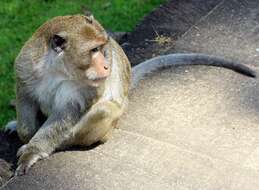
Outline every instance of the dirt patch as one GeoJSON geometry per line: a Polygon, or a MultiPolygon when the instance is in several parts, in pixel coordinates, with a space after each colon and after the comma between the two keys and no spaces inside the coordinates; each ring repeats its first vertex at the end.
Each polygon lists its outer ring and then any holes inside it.
{"type": "Polygon", "coordinates": [[[158,55],[175,52],[178,51],[174,49],[174,42],[180,38],[205,16],[222,1],[220,0],[171,0],[166,3],[155,10],[143,18],[142,22],[135,28],[135,30],[123,38],[121,42],[122,46],[128,57],[133,66],[150,58],[154,57],[158,55]],[[165,39],[166,43],[158,43],[157,37],[161,36],[165,39]]]}

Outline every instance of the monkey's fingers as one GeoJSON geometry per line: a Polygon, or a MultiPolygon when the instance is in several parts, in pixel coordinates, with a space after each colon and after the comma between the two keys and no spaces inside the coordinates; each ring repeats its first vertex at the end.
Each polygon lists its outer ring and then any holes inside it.
{"type": "Polygon", "coordinates": [[[48,154],[43,152],[41,152],[35,147],[28,144],[27,145],[23,145],[19,150],[17,154],[17,156],[19,156],[20,157],[18,162],[18,166],[15,173],[16,176],[23,175],[27,173],[31,166],[37,162],[37,161],[45,158],[48,157],[48,154]]]}
{"type": "Polygon", "coordinates": [[[23,164],[19,165],[15,172],[15,176],[19,176],[24,175],[28,172],[29,168],[32,166],[32,162],[31,164],[27,163],[29,164],[23,164]]]}
{"type": "Polygon", "coordinates": [[[27,144],[26,144],[22,146],[21,146],[17,152],[16,156],[19,157],[22,155],[25,150],[27,146],[27,144]]]}

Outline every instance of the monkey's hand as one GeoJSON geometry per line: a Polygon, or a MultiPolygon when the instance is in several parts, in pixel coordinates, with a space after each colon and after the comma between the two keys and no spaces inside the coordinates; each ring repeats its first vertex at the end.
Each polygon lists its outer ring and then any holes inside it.
{"type": "Polygon", "coordinates": [[[31,166],[39,160],[43,159],[49,156],[49,155],[41,150],[35,145],[29,143],[24,145],[18,150],[17,155],[19,158],[18,163],[18,167],[16,170],[15,175],[22,175],[26,174],[31,166]]]}

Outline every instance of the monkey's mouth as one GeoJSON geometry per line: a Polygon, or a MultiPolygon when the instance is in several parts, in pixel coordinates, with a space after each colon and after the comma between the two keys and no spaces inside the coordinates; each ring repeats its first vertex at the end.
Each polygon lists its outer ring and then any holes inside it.
{"type": "Polygon", "coordinates": [[[98,78],[92,79],[93,82],[102,82],[108,78],[106,77],[102,77],[98,78]]]}
{"type": "Polygon", "coordinates": [[[108,77],[99,77],[101,78],[89,79],[90,85],[91,85],[95,87],[97,87],[104,82],[107,78],[108,77]]]}

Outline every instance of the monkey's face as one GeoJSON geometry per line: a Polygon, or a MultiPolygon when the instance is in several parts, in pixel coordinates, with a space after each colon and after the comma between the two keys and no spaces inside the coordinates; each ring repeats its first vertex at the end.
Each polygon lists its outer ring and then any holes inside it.
{"type": "Polygon", "coordinates": [[[111,71],[110,68],[111,56],[109,56],[109,40],[108,36],[105,31],[98,22],[94,20],[84,16],[73,16],[69,17],[63,17],[60,28],[62,30],[58,30],[51,35],[50,43],[50,47],[54,53],[65,66],[69,73],[71,74],[79,80],[86,80],[90,85],[95,86],[99,86],[109,76],[111,71]]]}

